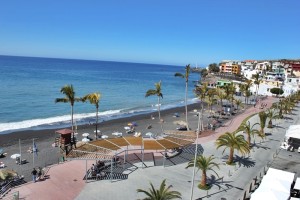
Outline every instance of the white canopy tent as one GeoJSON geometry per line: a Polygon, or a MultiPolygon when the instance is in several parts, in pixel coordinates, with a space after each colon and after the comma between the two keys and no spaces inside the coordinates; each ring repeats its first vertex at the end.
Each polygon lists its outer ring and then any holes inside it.
{"type": "Polygon", "coordinates": [[[260,200],[264,199],[273,200],[288,200],[290,197],[290,191],[292,183],[293,183],[295,174],[290,172],[285,171],[272,168],[269,168],[266,175],[264,176],[260,185],[251,196],[251,200],[260,200]]]}
{"type": "Polygon", "coordinates": [[[251,200],[288,200],[290,198],[290,194],[289,193],[281,192],[274,190],[272,190],[268,188],[260,188],[259,186],[259,188],[255,190],[255,192],[251,194],[251,200]]]}
{"type": "Polygon", "coordinates": [[[297,177],[296,182],[294,186],[294,189],[300,190],[300,178],[298,178],[297,177]]]}
{"type": "Polygon", "coordinates": [[[271,178],[284,181],[289,183],[292,184],[294,180],[295,173],[293,173],[285,171],[272,168],[269,168],[266,175],[264,176],[267,176],[271,178]]]}
{"type": "Polygon", "coordinates": [[[262,181],[259,187],[260,188],[265,188],[267,189],[271,187],[272,190],[274,190],[287,193],[290,194],[291,184],[290,182],[282,180],[279,180],[273,177],[267,176],[265,176],[262,181]]]}
{"type": "Polygon", "coordinates": [[[295,138],[300,139],[300,125],[291,125],[286,131],[286,135],[285,133],[286,138],[295,138]]]}

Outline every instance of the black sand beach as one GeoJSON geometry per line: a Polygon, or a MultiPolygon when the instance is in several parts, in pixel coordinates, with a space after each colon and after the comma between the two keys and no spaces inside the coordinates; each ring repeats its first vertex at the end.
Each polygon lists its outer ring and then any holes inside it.
{"type": "MultiPolygon", "coordinates": [[[[0,145],[6,153],[6,156],[0,159],[9,169],[12,169],[25,176],[26,181],[31,181],[30,173],[33,167],[43,167],[59,163],[61,159],[59,152],[59,148],[52,147],[52,145],[55,141],[55,131],[58,129],[48,129],[44,130],[29,130],[0,135],[0,145]],[[17,165],[14,159],[10,158],[11,154],[20,153],[21,150],[22,159],[26,159],[28,163],[21,165],[17,165]],[[38,155],[36,156],[26,151],[33,145],[33,138],[38,148],[38,155]],[[20,151],[19,139],[21,144],[21,149],[20,151]]],[[[158,115],[157,111],[152,113],[144,114],[101,122],[98,127],[101,131],[101,135],[106,135],[110,137],[116,137],[111,134],[117,131],[123,133],[123,136],[129,136],[134,134],[127,134],[124,128],[129,123],[133,121],[137,123],[135,130],[143,135],[148,132],[151,132],[155,134],[161,133],[161,126],[158,119],[158,115]],[[150,124],[152,129],[146,129],[150,124]],[[154,116],[154,119],[150,118],[154,116]]],[[[161,111],[161,117],[164,121],[163,126],[165,130],[176,130],[178,126],[173,122],[181,120],[185,122],[185,106],[174,108],[161,111]],[[174,113],[178,113],[180,117],[174,117],[174,113]]],[[[199,102],[194,104],[188,105],[188,119],[191,130],[196,130],[198,125],[197,111],[200,111],[200,106],[199,102]]],[[[89,133],[91,139],[95,139],[94,131],[95,129],[95,125],[85,124],[87,125],[82,125],[77,128],[78,135],[76,136],[78,141],[81,141],[83,133],[89,133]]],[[[203,137],[214,132],[210,130],[205,132],[201,133],[200,137],[203,137]]],[[[204,126],[207,126],[207,118],[208,112],[204,112],[204,126]]],[[[222,119],[223,122],[229,119],[222,119]]],[[[64,128],[70,128],[69,126],[64,128]]]]}

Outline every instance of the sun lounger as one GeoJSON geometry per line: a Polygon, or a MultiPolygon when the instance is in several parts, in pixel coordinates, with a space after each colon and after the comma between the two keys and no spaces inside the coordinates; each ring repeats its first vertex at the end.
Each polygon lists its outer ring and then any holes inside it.
{"type": "Polygon", "coordinates": [[[141,136],[141,132],[137,132],[133,135],[136,137],[140,137],[141,136]]]}

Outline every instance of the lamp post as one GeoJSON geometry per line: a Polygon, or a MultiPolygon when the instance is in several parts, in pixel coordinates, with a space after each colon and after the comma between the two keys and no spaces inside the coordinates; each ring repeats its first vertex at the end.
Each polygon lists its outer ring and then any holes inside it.
{"type": "Polygon", "coordinates": [[[195,149],[194,160],[193,173],[192,180],[191,193],[190,200],[192,200],[193,196],[194,185],[195,175],[196,161],[197,157],[198,145],[198,138],[200,131],[200,122],[202,118],[202,109],[200,114],[200,112],[198,112],[198,126],[196,138],[196,145],[195,149]]]}

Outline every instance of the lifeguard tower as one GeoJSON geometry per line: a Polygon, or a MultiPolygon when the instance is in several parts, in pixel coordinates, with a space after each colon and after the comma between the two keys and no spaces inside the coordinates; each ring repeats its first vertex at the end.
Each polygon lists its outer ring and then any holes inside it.
{"type": "Polygon", "coordinates": [[[73,131],[70,129],[63,129],[55,131],[56,135],[57,133],[58,135],[59,136],[55,135],[55,147],[59,147],[60,149],[60,153],[64,158],[72,148],[72,143],[73,145],[74,141],[72,141],[72,139],[74,131],[73,131]]]}

